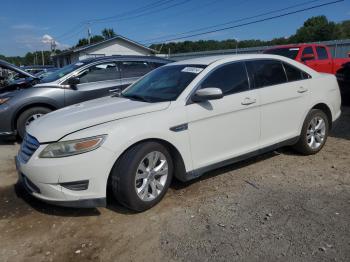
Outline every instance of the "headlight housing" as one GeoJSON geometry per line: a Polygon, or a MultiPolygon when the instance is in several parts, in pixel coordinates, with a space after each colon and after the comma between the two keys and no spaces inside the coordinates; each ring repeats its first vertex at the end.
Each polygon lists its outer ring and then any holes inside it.
{"type": "Polygon", "coordinates": [[[57,158],[70,156],[85,153],[96,149],[100,147],[103,143],[105,141],[106,135],[97,136],[91,137],[75,140],[67,141],[62,141],[50,144],[40,153],[39,158],[57,158]]]}
{"type": "Polygon", "coordinates": [[[6,98],[0,98],[0,105],[5,103],[6,102],[11,98],[7,97],[4,97],[6,98]]]}

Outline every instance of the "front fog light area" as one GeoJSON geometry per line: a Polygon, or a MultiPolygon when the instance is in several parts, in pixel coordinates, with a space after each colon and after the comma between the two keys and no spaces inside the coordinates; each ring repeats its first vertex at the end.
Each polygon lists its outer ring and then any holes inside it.
{"type": "Polygon", "coordinates": [[[94,150],[100,147],[103,143],[107,135],[101,135],[92,137],[68,141],[63,141],[50,144],[40,153],[39,158],[54,158],[65,157],[80,154],[94,150]]]}

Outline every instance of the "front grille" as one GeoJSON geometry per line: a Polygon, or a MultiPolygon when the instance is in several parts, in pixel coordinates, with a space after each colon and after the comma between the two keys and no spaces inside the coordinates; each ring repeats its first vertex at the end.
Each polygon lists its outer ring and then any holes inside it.
{"type": "Polygon", "coordinates": [[[26,134],[22,142],[18,156],[22,162],[27,163],[30,158],[38,148],[39,148],[40,144],[36,138],[28,134],[26,134]]]}

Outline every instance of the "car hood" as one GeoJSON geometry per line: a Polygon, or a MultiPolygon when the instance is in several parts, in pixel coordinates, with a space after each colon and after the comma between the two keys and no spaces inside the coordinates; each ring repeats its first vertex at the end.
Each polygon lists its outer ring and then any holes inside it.
{"type": "Polygon", "coordinates": [[[26,76],[24,77],[36,78],[35,76],[16,66],[5,61],[1,60],[0,61],[0,67],[2,68],[11,70],[16,72],[20,74],[26,76]]]}
{"type": "Polygon", "coordinates": [[[170,104],[170,102],[152,103],[141,102],[117,97],[107,97],[89,101],[60,109],[42,117],[31,123],[27,132],[37,138],[40,143],[56,141],[69,134],[82,129],[120,119],[166,109],[170,104]]]}

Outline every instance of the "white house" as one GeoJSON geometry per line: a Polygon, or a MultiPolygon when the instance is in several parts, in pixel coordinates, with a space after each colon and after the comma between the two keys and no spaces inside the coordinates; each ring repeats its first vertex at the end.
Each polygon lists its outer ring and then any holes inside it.
{"type": "Polygon", "coordinates": [[[52,57],[55,66],[60,67],[88,58],[92,58],[97,57],[115,55],[152,55],[156,53],[156,51],[141,44],[119,35],[115,36],[115,37],[96,43],[89,45],[84,46],[71,49],[65,51],[52,57]]]}

